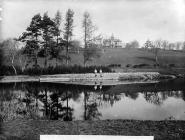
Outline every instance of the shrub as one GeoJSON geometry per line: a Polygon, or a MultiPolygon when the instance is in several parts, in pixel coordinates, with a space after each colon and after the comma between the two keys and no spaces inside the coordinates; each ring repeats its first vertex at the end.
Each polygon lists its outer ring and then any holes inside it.
{"type": "Polygon", "coordinates": [[[139,68],[151,66],[148,64],[139,64],[137,65],[133,65],[133,68],[139,68]]]}
{"type": "Polygon", "coordinates": [[[103,72],[112,72],[110,68],[109,67],[101,66],[92,66],[84,67],[77,65],[73,65],[75,66],[57,66],[55,67],[51,66],[47,68],[30,68],[25,70],[24,73],[24,74],[29,75],[42,75],[57,74],[62,74],[77,73],[93,73],[95,68],[99,71],[101,68],[103,72]]]}
{"type": "MultiPolygon", "coordinates": [[[[0,67],[0,76],[6,75],[7,76],[11,75],[15,75],[15,73],[12,67],[13,66],[9,66],[3,65],[0,67]]],[[[15,66],[15,68],[17,72],[17,74],[22,74],[22,72],[20,68],[21,67],[15,66]]]]}
{"type": "Polygon", "coordinates": [[[109,65],[107,66],[109,67],[121,67],[121,64],[111,64],[109,65]]]}
{"type": "Polygon", "coordinates": [[[156,67],[159,67],[159,64],[155,64],[152,66],[156,67]]]}
{"type": "Polygon", "coordinates": [[[169,64],[169,67],[175,67],[175,64],[169,64]]]}
{"type": "Polygon", "coordinates": [[[130,65],[132,64],[127,64],[126,66],[127,68],[132,66],[130,65]]]}
{"type": "MultiPolygon", "coordinates": [[[[34,67],[25,69],[23,72],[21,71],[20,67],[16,67],[17,73],[19,75],[43,75],[58,74],[62,74],[79,73],[94,73],[94,69],[97,69],[99,71],[101,68],[103,72],[112,72],[112,71],[109,67],[103,66],[92,66],[84,67],[77,65],[73,65],[75,66],[55,66],[57,67],[50,66],[46,68],[38,67],[34,67]]],[[[15,75],[14,72],[13,68],[10,66],[4,66],[0,68],[0,76],[7,75],[7,76],[10,75],[15,75]]]]}

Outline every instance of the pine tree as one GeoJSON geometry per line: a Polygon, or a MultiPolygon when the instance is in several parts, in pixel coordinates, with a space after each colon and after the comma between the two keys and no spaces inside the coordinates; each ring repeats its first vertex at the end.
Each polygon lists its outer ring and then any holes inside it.
{"type": "Polygon", "coordinates": [[[34,66],[37,67],[38,67],[38,55],[40,48],[41,43],[39,39],[41,36],[41,23],[42,19],[40,15],[41,14],[39,14],[35,15],[32,19],[32,20],[30,24],[28,28],[27,26],[26,32],[25,32],[20,36],[19,41],[25,42],[26,43],[25,48],[23,52],[23,53],[27,55],[27,57],[32,61],[33,59],[34,63],[34,66]]]}
{"type": "Polygon", "coordinates": [[[66,19],[65,23],[64,32],[64,37],[66,49],[66,64],[68,65],[69,62],[68,62],[70,58],[69,55],[69,51],[70,43],[72,39],[73,31],[73,26],[74,28],[73,23],[73,19],[74,13],[71,9],[67,9],[69,10],[67,11],[65,21],[66,19]]]}
{"type": "Polygon", "coordinates": [[[53,29],[54,30],[55,23],[48,15],[47,13],[48,12],[44,13],[43,18],[41,22],[42,38],[43,42],[42,40],[42,48],[40,52],[39,53],[40,56],[45,58],[44,65],[45,69],[47,67],[47,63],[51,50],[52,47],[55,43],[53,39],[54,33],[53,29]]]}

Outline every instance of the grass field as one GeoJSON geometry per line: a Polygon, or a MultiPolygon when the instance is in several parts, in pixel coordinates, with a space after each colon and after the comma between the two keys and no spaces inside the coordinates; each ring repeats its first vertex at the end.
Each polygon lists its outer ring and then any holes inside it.
{"type": "MultiPolygon", "coordinates": [[[[130,49],[122,48],[119,48],[115,49],[105,49],[101,57],[93,60],[93,61],[87,63],[90,65],[104,65],[117,64],[121,64],[122,67],[124,67],[128,64],[134,65],[143,64],[148,64],[152,65],[155,64],[154,54],[151,51],[139,49],[130,49]]],[[[175,66],[180,67],[185,67],[185,52],[175,51],[170,51],[160,50],[159,55],[159,62],[162,66],[163,65],[175,64],[175,66]]],[[[81,53],[77,54],[72,54],[71,57],[71,62],[72,64],[83,65],[83,54],[81,53]]]]}
{"type": "MultiPolygon", "coordinates": [[[[117,64],[121,64],[122,67],[124,67],[128,64],[134,65],[143,64],[151,64],[151,65],[155,64],[154,54],[150,51],[139,49],[129,49],[122,48],[118,49],[109,49],[105,50],[105,52],[99,60],[96,60],[96,63],[102,65],[117,64]]],[[[185,52],[167,51],[161,50],[159,53],[159,63],[164,65],[165,64],[174,64],[177,66],[185,66],[185,52]]]]}
{"type": "MultiPolygon", "coordinates": [[[[131,66],[142,64],[148,64],[152,67],[155,63],[155,57],[153,53],[151,51],[142,49],[135,49],[117,48],[115,49],[111,48],[107,48],[102,51],[102,54],[100,58],[93,59],[93,60],[87,63],[87,65],[101,65],[105,66],[113,64],[121,64],[121,68],[125,68],[128,64],[131,66]]],[[[170,65],[171,64],[175,66],[176,67],[185,67],[185,52],[180,51],[168,50],[160,50],[158,55],[159,63],[160,65],[165,67],[170,65]]],[[[71,58],[70,64],[72,65],[76,64],[77,65],[83,65],[83,52],[79,52],[81,53],[76,53],[70,54],[71,58]]],[[[56,64],[55,60],[49,60],[48,62],[48,66],[50,65],[54,65],[56,64]]],[[[39,61],[38,61],[40,66],[43,66],[44,64],[43,58],[42,60],[40,57],[39,61]]],[[[59,65],[65,64],[65,60],[64,62],[58,62],[58,66],[59,65]]]]}

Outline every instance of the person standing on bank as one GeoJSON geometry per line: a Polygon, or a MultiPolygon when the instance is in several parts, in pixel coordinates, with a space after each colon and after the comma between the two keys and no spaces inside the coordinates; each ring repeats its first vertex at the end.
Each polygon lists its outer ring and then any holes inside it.
{"type": "Polygon", "coordinates": [[[97,70],[96,69],[94,70],[95,76],[96,78],[97,76],[97,70]]]}
{"type": "Polygon", "coordinates": [[[100,77],[103,77],[101,68],[99,72],[100,73],[100,77]]]}

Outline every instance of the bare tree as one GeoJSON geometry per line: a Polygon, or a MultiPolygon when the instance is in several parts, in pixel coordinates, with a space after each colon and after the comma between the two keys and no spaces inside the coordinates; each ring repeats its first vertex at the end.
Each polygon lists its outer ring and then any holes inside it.
{"type": "Polygon", "coordinates": [[[182,46],[182,50],[185,50],[185,41],[184,41],[182,46]]]}
{"type": "Polygon", "coordinates": [[[174,50],[175,48],[175,44],[173,43],[169,43],[169,50],[174,50]]]}
{"type": "Polygon", "coordinates": [[[91,49],[89,48],[94,47],[94,43],[93,42],[95,38],[94,35],[94,33],[97,28],[93,25],[90,14],[87,12],[85,12],[83,16],[83,21],[82,26],[84,34],[84,66],[86,66],[87,61],[89,61],[91,57],[95,54],[90,52],[92,51],[93,52],[97,52],[93,50],[95,49],[91,49]]]}
{"type": "Polygon", "coordinates": [[[169,46],[169,42],[167,40],[163,40],[162,43],[162,49],[167,50],[168,46],[169,46]]]}
{"type": "Polygon", "coordinates": [[[21,67],[21,71],[24,72],[24,71],[27,67],[29,64],[29,59],[25,53],[24,55],[24,48],[20,48],[22,49],[18,50],[17,55],[16,55],[19,62],[19,66],[21,67]]]}
{"type": "Polygon", "coordinates": [[[55,13],[54,23],[53,34],[54,32],[53,36],[54,34],[54,41],[52,47],[51,45],[50,55],[53,60],[53,57],[56,61],[55,62],[57,67],[58,63],[58,60],[62,60],[63,58],[64,57],[60,55],[62,50],[63,50],[63,48],[65,44],[64,45],[63,40],[61,36],[61,32],[62,32],[60,28],[62,19],[60,11],[57,11],[56,15],[55,13]]]}
{"type": "Polygon", "coordinates": [[[155,57],[155,61],[156,65],[159,65],[158,58],[160,48],[161,49],[163,45],[163,41],[161,39],[157,39],[159,40],[154,41],[153,45],[153,49],[152,49],[155,57]]]}
{"type": "Polygon", "coordinates": [[[74,12],[70,9],[69,8],[66,14],[66,19],[65,19],[66,21],[64,27],[65,25],[64,30],[64,39],[66,43],[65,42],[66,48],[66,64],[68,65],[70,57],[69,59],[69,49],[70,43],[72,39],[73,31],[73,26],[74,28],[73,24],[73,20],[74,12]]]}
{"type": "Polygon", "coordinates": [[[15,67],[15,63],[14,65],[15,61],[15,59],[19,48],[19,44],[16,40],[12,39],[8,39],[4,41],[3,41],[2,45],[3,43],[3,47],[5,54],[5,56],[8,61],[10,61],[12,67],[14,71],[15,75],[17,75],[17,71],[15,67]]]}
{"type": "Polygon", "coordinates": [[[182,42],[176,42],[175,44],[175,48],[176,50],[180,50],[180,49],[182,42]]]}

